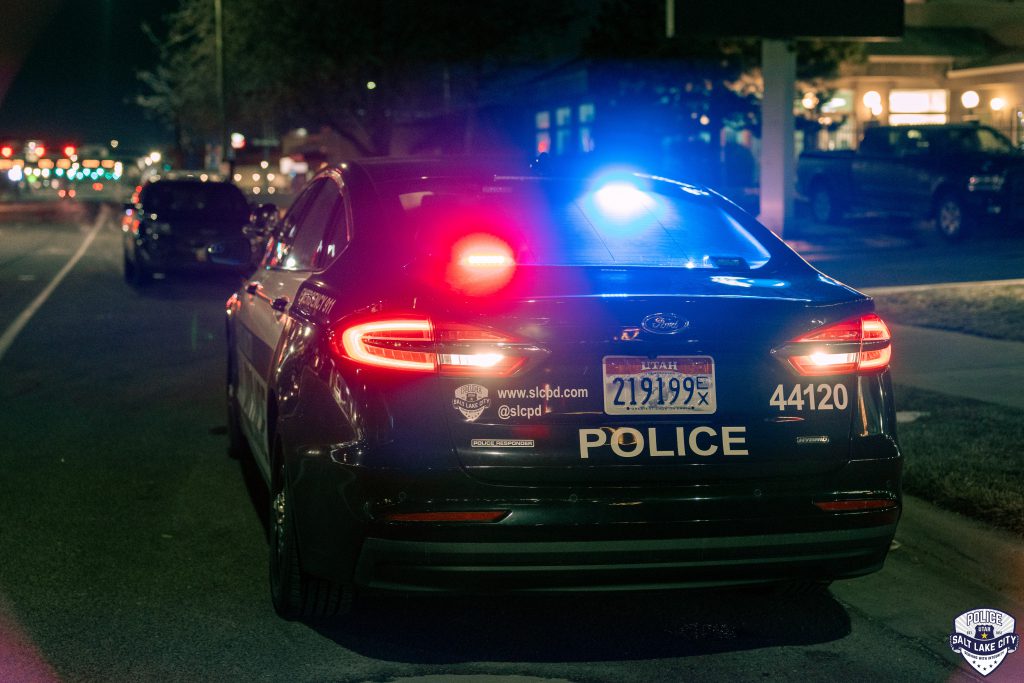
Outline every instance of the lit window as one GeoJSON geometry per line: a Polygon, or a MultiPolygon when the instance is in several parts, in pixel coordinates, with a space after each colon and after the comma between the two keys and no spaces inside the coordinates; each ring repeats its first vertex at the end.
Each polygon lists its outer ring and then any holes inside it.
{"type": "Polygon", "coordinates": [[[894,90],[889,93],[889,109],[892,114],[944,114],[948,112],[948,91],[940,89],[932,89],[928,90],[894,90]]]}
{"type": "Polygon", "coordinates": [[[593,152],[595,148],[594,140],[591,131],[590,127],[580,127],[580,149],[584,152],[593,152]]]}
{"type": "Polygon", "coordinates": [[[536,112],[535,119],[535,127],[539,130],[548,130],[551,126],[550,113],[547,111],[536,112]]]}
{"type": "Polygon", "coordinates": [[[551,137],[549,133],[545,132],[541,132],[536,134],[536,152],[539,154],[551,152],[551,137]]]}
{"type": "Polygon", "coordinates": [[[593,103],[585,103],[578,106],[578,119],[580,123],[593,123],[595,116],[595,107],[593,103]]]}
{"type": "Polygon", "coordinates": [[[571,109],[568,107],[561,107],[556,110],[556,125],[559,127],[570,126],[572,121],[571,109]]]}
{"type": "Polygon", "coordinates": [[[567,128],[557,130],[556,135],[556,149],[555,147],[556,154],[564,154],[569,151],[570,143],[572,136],[572,131],[567,128]]]}
{"type": "Polygon", "coordinates": [[[947,114],[904,113],[902,114],[890,114],[888,121],[890,125],[910,125],[933,124],[942,124],[947,122],[947,114]]]}

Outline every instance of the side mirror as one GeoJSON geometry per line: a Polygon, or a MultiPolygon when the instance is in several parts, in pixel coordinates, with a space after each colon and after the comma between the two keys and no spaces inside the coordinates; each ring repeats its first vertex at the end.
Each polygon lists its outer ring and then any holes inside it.
{"type": "Polygon", "coordinates": [[[243,229],[243,233],[248,237],[252,239],[260,239],[265,238],[271,234],[277,227],[279,220],[279,213],[277,207],[271,203],[264,203],[256,206],[250,215],[249,222],[243,229]]]}
{"type": "Polygon", "coordinates": [[[253,258],[251,245],[247,239],[241,238],[236,238],[211,244],[206,249],[208,261],[219,265],[239,268],[246,267],[251,267],[253,258]]]}

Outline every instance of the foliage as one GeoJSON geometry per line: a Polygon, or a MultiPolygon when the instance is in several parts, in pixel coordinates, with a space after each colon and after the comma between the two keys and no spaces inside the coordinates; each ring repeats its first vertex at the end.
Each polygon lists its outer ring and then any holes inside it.
{"type": "MultiPolygon", "coordinates": [[[[677,145],[674,157],[689,160],[702,154],[715,157],[704,166],[718,166],[718,131],[724,128],[760,133],[760,100],[764,92],[760,71],[760,39],[734,39],[691,36],[665,37],[664,3],[629,0],[604,0],[584,47],[584,55],[593,65],[594,85],[612,109],[613,126],[621,129],[641,111],[647,112],[646,140],[638,140],[636,132],[627,143],[630,147],[677,145]]],[[[815,83],[836,75],[840,62],[859,59],[864,47],[859,43],[816,40],[795,41],[798,80],[815,83]]],[[[697,171],[706,176],[707,168],[697,171]]]]}
{"type": "MultiPolygon", "coordinates": [[[[223,0],[227,116],[234,126],[274,130],[289,124],[328,125],[363,154],[387,154],[395,126],[429,112],[450,113],[474,100],[481,83],[499,72],[553,59],[564,48],[560,38],[568,21],[586,14],[582,0],[560,3],[532,0],[479,2],[464,0],[430,3],[413,0],[307,0],[302,3],[281,3],[274,0],[223,0]]],[[[179,9],[168,17],[168,36],[161,46],[161,66],[139,76],[147,91],[138,101],[172,126],[205,139],[217,139],[212,0],[180,0],[179,9]]]]}

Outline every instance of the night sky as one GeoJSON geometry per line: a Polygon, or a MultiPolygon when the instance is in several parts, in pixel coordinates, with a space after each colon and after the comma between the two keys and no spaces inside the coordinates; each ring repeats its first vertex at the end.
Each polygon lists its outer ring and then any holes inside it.
{"type": "Polygon", "coordinates": [[[177,0],[66,0],[48,3],[29,0],[1,0],[0,5],[0,24],[6,24],[0,37],[27,27],[21,34],[34,35],[21,50],[14,44],[0,45],[0,62],[13,72],[13,80],[4,96],[0,80],[0,139],[38,138],[53,144],[105,143],[114,137],[130,147],[143,147],[167,141],[169,135],[159,123],[147,119],[142,110],[131,102],[142,89],[135,76],[137,70],[154,67],[157,52],[140,28],[144,21],[162,36],[162,17],[177,7],[177,0]]]}

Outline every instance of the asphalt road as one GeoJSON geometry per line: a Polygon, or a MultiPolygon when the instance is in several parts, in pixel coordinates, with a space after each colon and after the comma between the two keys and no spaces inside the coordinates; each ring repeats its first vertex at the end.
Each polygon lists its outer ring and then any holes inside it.
{"type": "MultiPolygon", "coordinates": [[[[262,495],[250,470],[227,456],[222,400],[224,303],[233,281],[165,279],[140,292],[122,283],[119,232],[114,223],[84,215],[21,223],[0,215],[0,332],[35,301],[96,228],[96,238],[0,358],[0,681],[253,680],[314,681],[466,680],[673,681],[687,680],[966,680],[965,665],[946,643],[955,616],[973,607],[997,607],[1024,619],[1019,557],[1004,572],[1001,565],[1020,543],[917,504],[908,511],[885,570],[870,577],[837,584],[822,594],[778,596],[746,591],[490,600],[397,598],[364,603],[350,620],[309,626],[275,617],[268,599],[262,495]],[[985,541],[976,547],[955,543],[957,534],[985,541]]],[[[1024,678],[1024,653],[985,680],[1024,678]]],[[[851,258],[832,260],[854,270],[851,258]]]]}

